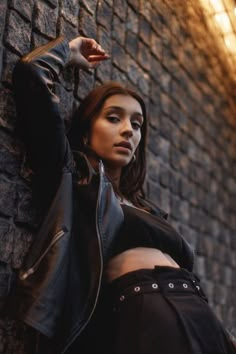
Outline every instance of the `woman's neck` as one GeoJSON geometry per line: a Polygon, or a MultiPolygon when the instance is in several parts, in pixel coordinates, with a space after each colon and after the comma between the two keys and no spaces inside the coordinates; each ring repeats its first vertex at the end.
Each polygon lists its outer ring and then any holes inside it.
{"type": "Polygon", "coordinates": [[[109,166],[104,165],[106,174],[110,179],[114,185],[115,185],[117,189],[119,189],[121,173],[121,170],[120,169],[116,169],[108,167],[109,166]]]}

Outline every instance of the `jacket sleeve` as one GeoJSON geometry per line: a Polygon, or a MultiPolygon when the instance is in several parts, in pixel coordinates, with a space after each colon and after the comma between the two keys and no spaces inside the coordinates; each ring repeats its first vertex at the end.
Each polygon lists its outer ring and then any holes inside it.
{"type": "Polygon", "coordinates": [[[63,37],[59,37],[54,40],[34,50],[20,59],[15,66],[13,73],[13,86],[15,97],[17,114],[18,118],[17,125],[25,143],[30,165],[33,171],[40,174],[44,171],[56,173],[61,171],[64,166],[69,147],[65,134],[65,129],[64,122],[59,112],[59,99],[54,90],[55,82],[59,80],[59,76],[62,70],[68,61],[70,52],[68,43],[63,37]]]}

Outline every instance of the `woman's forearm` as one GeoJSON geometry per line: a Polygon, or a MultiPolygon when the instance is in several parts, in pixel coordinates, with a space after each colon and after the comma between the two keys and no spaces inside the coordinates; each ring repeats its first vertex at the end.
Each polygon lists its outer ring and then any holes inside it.
{"type": "Polygon", "coordinates": [[[60,73],[68,62],[70,55],[70,51],[68,43],[62,36],[45,45],[37,48],[22,58],[17,64],[13,73],[13,81],[17,112],[18,116],[18,124],[23,135],[30,160],[31,166],[36,172],[42,170],[42,168],[61,168],[66,148],[66,143],[64,127],[64,123],[60,115],[59,104],[59,100],[54,91],[54,83],[59,80],[60,73]]]}

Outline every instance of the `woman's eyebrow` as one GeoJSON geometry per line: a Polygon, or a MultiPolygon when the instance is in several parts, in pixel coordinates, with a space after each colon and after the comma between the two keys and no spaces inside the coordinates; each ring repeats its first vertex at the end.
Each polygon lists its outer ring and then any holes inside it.
{"type": "MultiPolygon", "coordinates": [[[[107,106],[109,107],[105,107],[104,110],[107,111],[111,110],[118,111],[122,113],[124,113],[126,110],[123,108],[119,106],[107,106]]],[[[132,111],[132,115],[143,117],[143,114],[138,111],[134,111],[133,113],[132,111]]]]}

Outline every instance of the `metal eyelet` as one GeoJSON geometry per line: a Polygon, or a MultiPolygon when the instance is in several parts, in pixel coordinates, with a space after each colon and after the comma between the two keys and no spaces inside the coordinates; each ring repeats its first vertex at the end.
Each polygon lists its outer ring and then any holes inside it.
{"type": "Polygon", "coordinates": [[[153,282],[152,287],[153,289],[157,289],[158,288],[158,284],[154,283],[153,282]]]}
{"type": "Polygon", "coordinates": [[[126,296],[122,295],[120,297],[120,301],[124,301],[125,297],[126,296]]]}
{"type": "Polygon", "coordinates": [[[186,288],[188,288],[188,285],[185,283],[183,283],[183,287],[186,288]]]}
{"type": "Polygon", "coordinates": [[[139,292],[140,291],[140,287],[138,286],[137,285],[134,289],[135,292],[139,292]]]}
{"type": "Polygon", "coordinates": [[[200,290],[200,288],[197,284],[196,288],[199,290],[200,290]]]}
{"type": "Polygon", "coordinates": [[[170,288],[174,288],[174,284],[173,283],[169,283],[168,285],[170,288]]]}

